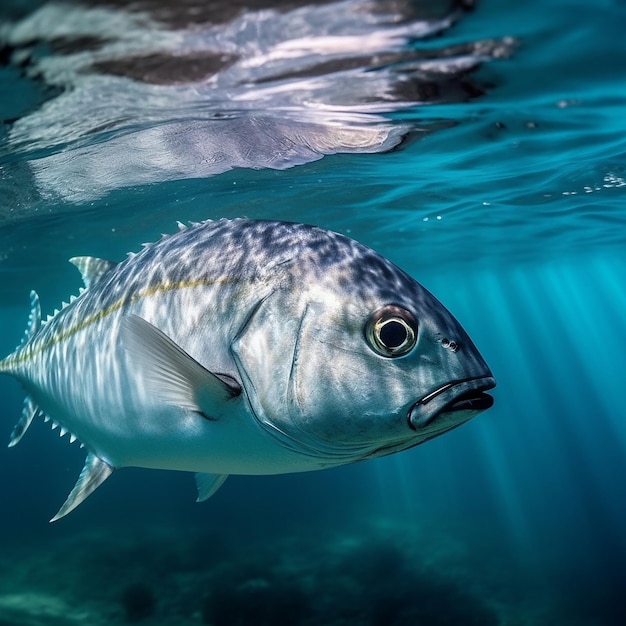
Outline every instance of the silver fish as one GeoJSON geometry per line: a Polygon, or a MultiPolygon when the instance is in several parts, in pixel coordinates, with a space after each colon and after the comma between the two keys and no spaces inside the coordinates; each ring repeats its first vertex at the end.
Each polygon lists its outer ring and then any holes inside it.
{"type": "Polygon", "coordinates": [[[0,363],[0,372],[17,377],[27,394],[23,413],[11,435],[10,446],[17,444],[37,414],[87,449],[86,463],[75,486],[52,522],[74,509],[117,468],[130,466],[195,471],[200,501],[215,493],[229,474],[271,474],[317,470],[393,453],[416,445],[456,427],[492,405],[493,399],[484,392],[496,385],[492,373],[459,323],[433,296],[407,274],[374,251],[342,235],[303,224],[237,219],[196,223],[145,247],[118,264],[86,256],[69,259],[81,271],[86,289],[42,324],[38,296],[31,291],[31,316],[23,344],[0,363]]]}

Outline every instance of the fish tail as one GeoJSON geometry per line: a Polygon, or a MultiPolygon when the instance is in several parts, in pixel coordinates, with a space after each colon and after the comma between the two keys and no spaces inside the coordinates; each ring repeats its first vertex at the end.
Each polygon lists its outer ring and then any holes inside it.
{"type": "MultiPolygon", "coordinates": [[[[30,300],[31,309],[29,317],[28,325],[23,338],[20,344],[15,351],[4,359],[0,361],[0,373],[12,375],[17,375],[18,371],[17,359],[14,357],[36,334],[41,326],[41,310],[38,294],[34,291],[30,291],[30,300]]],[[[24,403],[24,407],[21,416],[13,430],[10,438],[9,447],[16,445],[20,440],[30,425],[34,417],[39,413],[39,409],[31,397],[27,397],[24,403]]]]}
{"type": "Polygon", "coordinates": [[[10,374],[15,373],[15,354],[27,344],[37,333],[41,326],[41,309],[38,295],[33,289],[30,293],[30,313],[26,330],[22,339],[15,351],[4,359],[0,361],[0,373],[5,373],[10,374]]]}
{"type": "Polygon", "coordinates": [[[34,337],[41,327],[41,308],[38,294],[33,290],[30,291],[30,306],[31,308],[26,331],[20,347],[25,345],[34,337]]]}

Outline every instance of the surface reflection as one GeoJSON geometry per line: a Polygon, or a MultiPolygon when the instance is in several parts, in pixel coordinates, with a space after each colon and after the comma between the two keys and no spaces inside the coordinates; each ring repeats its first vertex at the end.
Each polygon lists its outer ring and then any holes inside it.
{"type": "Polygon", "coordinates": [[[463,101],[483,93],[468,77],[482,62],[509,54],[511,40],[485,40],[437,46],[416,43],[443,33],[466,13],[468,3],[348,0],[337,2],[206,2],[187,0],[178,3],[145,0],[130,4],[108,0],[73,3],[49,2],[17,22],[3,24],[0,32],[9,64],[20,66],[29,78],[55,90],[44,104],[13,121],[7,143],[27,160],[39,195],[82,203],[117,188],[160,181],[210,176],[235,168],[287,168],[336,153],[388,151],[398,146],[411,131],[426,132],[441,125],[390,120],[388,114],[419,105],[463,101]]]}

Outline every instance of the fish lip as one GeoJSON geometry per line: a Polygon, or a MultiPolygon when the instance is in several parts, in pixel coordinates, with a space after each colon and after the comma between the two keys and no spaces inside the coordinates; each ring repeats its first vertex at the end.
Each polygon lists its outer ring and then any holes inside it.
{"type": "Polygon", "coordinates": [[[451,414],[457,411],[473,411],[477,413],[490,408],[494,402],[493,397],[483,392],[496,387],[495,378],[490,374],[482,377],[467,378],[449,382],[429,393],[413,404],[409,409],[407,415],[408,424],[411,429],[418,431],[430,425],[437,417],[443,413],[451,414]]]}

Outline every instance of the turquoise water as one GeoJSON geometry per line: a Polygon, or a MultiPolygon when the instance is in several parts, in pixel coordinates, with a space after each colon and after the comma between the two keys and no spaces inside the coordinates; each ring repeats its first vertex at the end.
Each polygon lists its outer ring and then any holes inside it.
{"type": "MultiPolygon", "coordinates": [[[[445,24],[449,3],[426,3],[429,33],[415,29],[423,14],[394,2],[402,17],[382,25],[349,7],[295,23],[287,10],[266,20],[269,2],[223,20],[229,25],[203,35],[246,60],[224,65],[207,91],[196,81],[154,75],[167,64],[160,58],[141,74],[118,59],[146,57],[151,25],[128,29],[129,36],[95,66],[93,37],[113,38],[125,30],[102,19],[32,20],[37,3],[3,2],[0,59],[0,353],[12,351],[27,322],[29,289],[38,290],[46,314],[79,289],[79,276],[66,258],[84,254],[116,259],[176,227],[175,221],[241,216],[309,222],[348,234],[393,260],[439,297],[463,324],[496,375],[495,406],[458,430],[399,455],[323,472],[277,477],[232,477],[210,501],[197,505],[191,476],[131,468],[118,473],[61,523],[48,525],[82,468],[83,453],[36,422],[16,449],[0,451],[2,510],[0,541],[0,624],[121,623],[133,617],[122,599],[129,586],[141,581],[156,600],[145,624],[463,624],[613,626],[626,623],[623,591],[626,587],[626,433],[623,394],[626,329],[626,88],[623,81],[625,4],[614,0],[600,2],[483,0],[445,24]],[[337,52],[330,38],[303,45],[319,34],[357,38],[357,48],[337,52]],[[280,161],[267,148],[268,137],[288,138],[292,151],[280,161]],[[64,49],[50,33],[65,24],[64,49]],[[284,51],[299,32],[298,56],[284,51]]],[[[203,50],[182,8],[156,38],[169,50],[203,50]]],[[[21,411],[22,393],[12,379],[1,379],[2,413],[7,438],[21,411]]]]}

